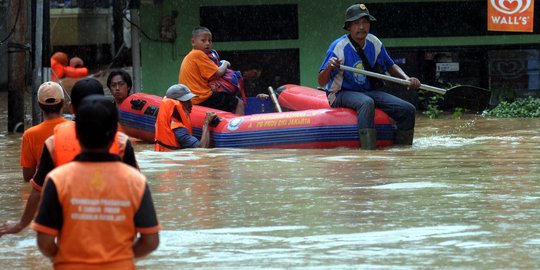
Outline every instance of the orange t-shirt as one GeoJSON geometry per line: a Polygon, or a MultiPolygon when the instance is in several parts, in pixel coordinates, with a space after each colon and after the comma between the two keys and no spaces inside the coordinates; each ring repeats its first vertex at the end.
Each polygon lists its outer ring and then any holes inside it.
{"type": "Polygon", "coordinates": [[[42,152],[44,143],[47,138],[53,135],[54,129],[56,125],[67,121],[65,118],[61,117],[55,119],[47,120],[35,126],[30,128],[25,131],[22,137],[20,165],[27,168],[37,168],[42,152]]]}
{"type": "Polygon", "coordinates": [[[192,104],[198,104],[205,101],[213,94],[209,84],[210,81],[214,80],[215,73],[217,72],[219,67],[213,62],[210,59],[203,51],[193,49],[183,60],[180,69],[178,82],[187,86],[197,96],[192,99],[192,104]]]}

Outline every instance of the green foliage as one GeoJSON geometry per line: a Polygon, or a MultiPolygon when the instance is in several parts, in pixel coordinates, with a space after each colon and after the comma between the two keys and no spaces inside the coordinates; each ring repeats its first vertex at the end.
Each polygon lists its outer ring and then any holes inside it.
{"type": "Polygon", "coordinates": [[[498,101],[503,102],[501,101],[506,101],[511,103],[515,101],[516,97],[516,92],[512,88],[512,87],[507,85],[503,85],[503,86],[496,88],[492,89],[492,96],[494,96],[497,100],[498,101]]]}
{"type": "Polygon", "coordinates": [[[487,117],[504,118],[536,118],[540,117],[540,98],[526,97],[528,98],[519,98],[512,102],[506,101],[502,101],[494,108],[485,112],[483,115],[487,117]]]}
{"type": "Polygon", "coordinates": [[[419,102],[423,104],[427,108],[423,112],[423,114],[427,116],[431,119],[435,119],[440,117],[440,116],[443,111],[439,109],[439,104],[443,101],[444,97],[442,95],[433,93],[428,93],[427,91],[423,90],[419,90],[419,102]]]}
{"type": "Polygon", "coordinates": [[[454,112],[452,114],[452,118],[456,119],[460,119],[462,115],[463,115],[465,111],[464,109],[460,107],[456,107],[454,110],[454,112]]]}

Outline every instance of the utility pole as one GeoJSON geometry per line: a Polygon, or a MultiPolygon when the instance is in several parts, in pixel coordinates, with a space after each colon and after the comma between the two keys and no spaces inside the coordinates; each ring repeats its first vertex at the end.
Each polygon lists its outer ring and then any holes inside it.
{"type": "Polygon", "coordinates": [[[42,117],[41,110],[39,107],[37,99],[37,92],[40,84],[50,79],[50,31],[49,27],[50,15],[50,0],[32,0],[34,19],[32,28],[33,42],[34,45],[33,50],[33,60],[32,92],[31,90],[32,98],[32,125],[36,125],[42,122],[42,117]]]}
{"type": "Polygon", "coordinates": [[[10,9],[8,12],[8,25],[13,27],[13,31],[9,40],[8,47],[8,132],[24,132],[24,93],[26,89],[26,54],[28,49],[25,43],[26,17],[26,7],[25,0],[10,0],[10,9]]]}
{"type": "Polygon", "coordinates": [[[114,1],[112,2],[113,10],[113,45],[114,43],[113,50],[113,57],[117,56],[121,49],[124,42],[123,37],[123,28],[124,30],[123,24],[124,20],[123,15],[124,17],[123,10],[123,2],[121,1],[114,1]]]}
{"type": "Polygon", "coordinates": [[[140,39],[139,30],[140,20],[139,12],[140,4],[140,0],[131,0],[129,4],[131,20],[132,22],[131,28],[132,56],[132,61],[133,85],[132,89],[136,92],[140,92],[142,89],[141,68],[140,53],[140,39]]]}
{"type": "Polygon", "coordinates": [[[37,90],[39,86],[43,81],[42,70],[42,61],[41,54],[43,51],[43,21],[44,19],[42,15],[44,7],[43,0],[33,0],[32,3],[33,6],[32,11],[34,15],[33,17],[35,21],[33,23],[33,40],[34,44],[33,57],[33,65],[32,95],[32,125],[37,125],[42,121],[41,112],[37,100],[37,90]]]}
{"type": "MultiPolygon", "coordinates": [[[[0,91],[7,91],[8,81],[8,60],[7,45],[9,37],[9,33],[8,20],[7,22],[8,16],[8,0],[0,0],[0,60],[0,91]]],[[[8,101],[2,101],[3,103],[8,101]]],[[[1,128],[4,129],[5,127],[1,128]]]]}

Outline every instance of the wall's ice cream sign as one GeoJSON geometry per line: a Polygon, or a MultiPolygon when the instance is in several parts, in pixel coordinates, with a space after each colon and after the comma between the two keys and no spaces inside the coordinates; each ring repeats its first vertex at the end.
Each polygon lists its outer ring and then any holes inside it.
{"type": "Polygon", "coordinates": [[[524,32],[533,32],[534,0],[488,0],[488,31],[501,31],[524,32]]]}

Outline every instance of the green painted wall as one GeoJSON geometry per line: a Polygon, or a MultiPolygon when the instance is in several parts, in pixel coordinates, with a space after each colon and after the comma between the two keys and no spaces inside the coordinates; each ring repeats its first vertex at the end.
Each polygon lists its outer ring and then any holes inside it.
{"type": "MultiPolygon", "coordinates": [[[[170,15],[172,10],[177,10],[179,14],[176,20],[176,26],[177,38],[174,44],[151,41],[141,34],[142,91],[162,95],[169,86],[177,82],[179,67],[184,56],[191,50],[190,37],[192,28],[199,25],[199,10],[200,6],[291,4],[298,4],[299,40],[236,42],[215,42],[213,46],[219,51],[238,50],[250,50],[300,48],[300,83],[307,86],[316,87],[318,69],[328,46],[334,39],[346,32],[342,28],[346,8],[357,1],[297,0],[282,1],[276,0],[202,0],[198,1],[190,0],[162,0],[161,3],[150,5],[143,0],[140,11],[140,22],[142,30],[149,36],[155,39],[159,37],[159,29],[162,16],[170,15]]],[[[525,35],[466,37],[381,39],[387,48],[398,47],[455,46],[466,45],[480,45],[534,43],[538,43],[540,35],[525,35]]],[[[437,2],[437,0],[420,0],[416,1],[396,0],[388,0],[378,1],[370,0],[363,3],[397,2],[437,2]]],[[[470,0],[456,0],[460,1],[472,1],[470,0]]]]}
{"type": "Polygon", "coordinates": [[[294,4],[298,4],[299,20],[299,40],[262,41],[242,42],[214,42],[213,47],[219,51],[236,50],[250,50],[286,48],[300,48],[300,73],[301,84],[309,86],[316,87],[318,69],[329,43],[344,32],[341,28],[345,9],[349,6],[349,2],[336,3],[316,0],[312,1],[255,1],[233,0],[229,1],[217,0],[209,0],[193,1],[185,0],[183,1],[165,1],[158,5],[141,5],[141,22],[142,28],[150,37],[157,37],[161,17],[170,14],[171,10],[179,10],[179,16],[176,21],[177,39],[174,46],[170,43],[163,43],[153,42],[144,37],[141,41],[141,54],[143,91],[158,94],[162,94],[171,85],[177,82],[179,66],[183,58],[191,49],[190,40],[192,27],[199,25],[199,7],[204,6],[229,5],[294,4]]]}

